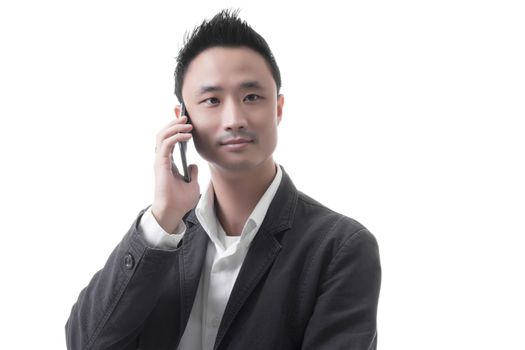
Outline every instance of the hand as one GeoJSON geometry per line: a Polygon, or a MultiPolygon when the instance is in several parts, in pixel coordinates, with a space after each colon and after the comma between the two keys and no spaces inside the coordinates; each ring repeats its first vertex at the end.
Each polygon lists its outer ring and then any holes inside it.
{"type": "Polygon", "coordinates": [[[183,216],[197,204],[200,194],[200,188],[197,180],[198,170],[197,165],[192,164],[188,167],[191,175],[191,183],[185,183],[183,176],[174,165],[172,169],[173,158],[172,154],[175,147],[178,142],[187,141],[192,137],[191,131],[193,127],[191,124],[186,124],[187,116],[179,117],[180,109],[176,109],[176,118],[165,126],[157,135],[156,140],[156,155],[154,164],[155,182],[154,200],[151,209],[153,215],[161,227],[168,233],[172,233],[181,221],[183,216]]]}

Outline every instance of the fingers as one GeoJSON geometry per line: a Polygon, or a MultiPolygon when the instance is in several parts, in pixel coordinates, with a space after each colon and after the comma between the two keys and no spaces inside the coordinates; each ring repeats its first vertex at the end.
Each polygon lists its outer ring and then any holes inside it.
{"type": "Polygon", "coordinates": [[[174,125],[166,128],[160,131],[157,135],[157,143],[161,142],[168,137],[178,133],[191,133],[193,126],[190,124],[176,124],[174,125]]]}
{"type": "Polygon", "coordinates": [[[175,120],[166,125],[156,136],[156,153],[162,157],[169,157],[171,154],[175,145],[177,142],[188,141],[192,137],[191,133],[193,126],[190,124],[185,124],[186,120],[186,116],[175,120]]]}
{"type": "Polygon", "coordinates": [[[192,125],[189,123],[187,123],[187,117],[185,116],[182,117],[173,119],[167,124],[163,127],[157,135],[157,141],[161,134],[171,130],[178,125],[192,125]]]}
{"type": "Polygon", "coordinates": [[[188,133],[177,133],[163,140],[157,147],[156,151],[159,156],[165,158],[170,158],[172,153],[175,146],[178,142],[188,141],[193,136],[188,133]]]}
{"type": "Polygon", "coordinates": [[[174,125],[181,124],[186,124],[187,122],[187,116],[181,116],[183,117],[178,117],[174,119],[173,119],[167,124],[165,126],[162,130],[168,129],[170,127],[174,125]]]}

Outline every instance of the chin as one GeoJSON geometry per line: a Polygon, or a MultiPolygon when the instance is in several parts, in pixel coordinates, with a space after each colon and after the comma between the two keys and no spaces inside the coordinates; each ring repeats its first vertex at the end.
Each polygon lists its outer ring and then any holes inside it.
{"type": "Polygon", "coordinates": [[[238,160],[240,161],[220,162],[210,162],[210,163],[214,168],[219,169],[223,171],[227,171],[240,172],[250,170],[256,168],[258,164],[252,160],[238,160]]]}
{"type": "Polygon", "coordinates": [[[272,157],[275,146],[270,149],[266,149],[266,152],[261,152],[261,149],[257,149],[247,152],[232,153],[230,154],[217,151],[211,147],[203,148],[198,147],[197,151],[201,157],[207,161],[211,169],[215,169],[222,172],[243,172],[253,170],[262,165],[272,157]]]}
{"type": "Polygon", "coordinates": [[[264,165],[272,155],[271,154],[267,155],[263,155],[253,156],[248,155],[245,157],[239,157],[235,159],[228,157],[230,159],[225,159],[225,157],[211,159],[207,159],[210,167],[219,171],[234,172],[241,172],[252,171],[264,165]]]}

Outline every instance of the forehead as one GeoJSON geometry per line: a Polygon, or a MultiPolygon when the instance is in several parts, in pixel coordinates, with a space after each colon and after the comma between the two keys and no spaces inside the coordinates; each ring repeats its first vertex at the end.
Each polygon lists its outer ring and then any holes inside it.
{"type": "Polygon", "coordinates": [[[249,81],[257,81],[267,90],[276,89],[275,83],[270,68],[262,55],[252,49],[243,47],[230,48],[220,47],[214,47],[205,50],[195,57],[191,62],[186,72],[183,83],[183,96],[195,95],[202,86],[220,86],[226,89],[232,89],[239,86],[242,82],[249,81]]]}

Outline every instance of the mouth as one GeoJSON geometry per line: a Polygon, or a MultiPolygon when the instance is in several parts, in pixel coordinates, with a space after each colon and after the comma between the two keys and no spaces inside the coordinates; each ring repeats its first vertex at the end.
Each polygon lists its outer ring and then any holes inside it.
{"type": "Polygon", "coordinates": [[[222,145],[226,150],[233,151],[241,151],[245,149],[251,144],[253,143],[253,140],[248,139],[244,138],[236,138],[234,139],[230,139],[223,143],[221,143],[221,147],[222,145]]]}
{"type": "Polygon", "coordinates": [[[226,142],[221,143],[221,145],[225,146],[240,145],[249,143],[253,142],[253,140],[245,138],[233,138],[235,139],[231,139],[224,141],[226,142]]]}

